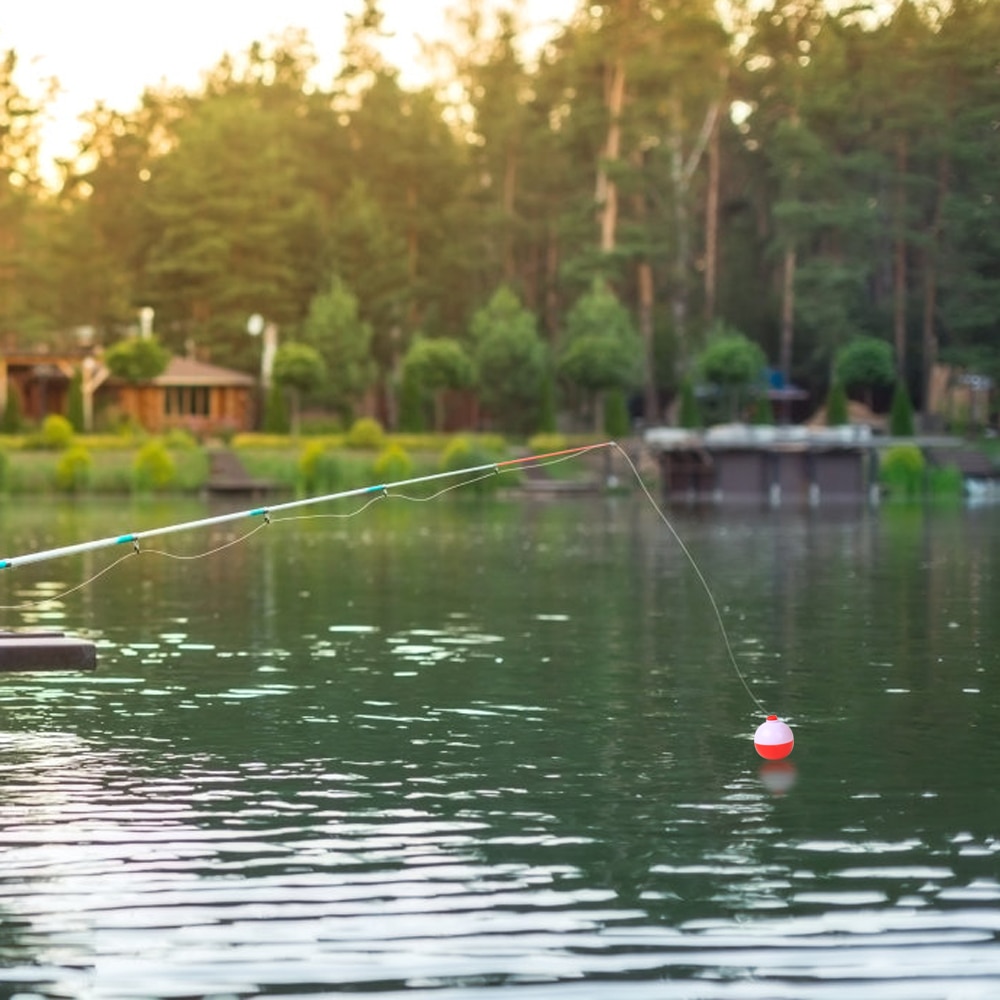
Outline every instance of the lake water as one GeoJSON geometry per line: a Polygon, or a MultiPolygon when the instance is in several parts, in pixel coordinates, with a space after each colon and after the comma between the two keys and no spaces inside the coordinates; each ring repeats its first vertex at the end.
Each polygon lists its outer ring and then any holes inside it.
{"type": "MultiPolygon", "coordinates": [[[[98,642],[97,673],[0,676],[0,996],[73,998],[296,997],[358,993],[459,998],[676,1000],[993,1000],[1000,992],[1000,508],[759,510],[717,508],[668,512],[713,589],[749,692],[730,663],[708,598],[658,514],[641,495],[542,499],[445,498],[421,505],[386,500],[350,519],[287,516],[205,559],[182,559],[238,540],[248,522],[165,536],[63,598],[124,555],[117,548],[11,570],[0,576],[0,604],[52,602],[4,614],[3,626],[60,628],[98,642]],[[792,722],[797,744],[788,762],[768,765],[755,755],[751,737],[763,716],[753,698],[792,722]]],[[[203,505],[5,504],[0,509],[3,556],[205,516],[203,505]]]]}

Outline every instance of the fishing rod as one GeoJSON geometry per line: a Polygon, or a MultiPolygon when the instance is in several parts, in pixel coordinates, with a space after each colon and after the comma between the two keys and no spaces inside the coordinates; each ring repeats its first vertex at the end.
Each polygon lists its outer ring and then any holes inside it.
{"type": "Polygon", "coordinates": [[[142,531],[126,533],[0,559],[0,571],[25,565],[123,545],[132,545],[138,552],[140,542],[146,539],[184,531],[213,526],[238,520],[259,518],[267,524],[272,514],[347,498],[375,494],[387,494],[390,490],[433,481],[485,473],[498,474],[507,469],[531,463],[565,458],[604,448],[615,446],[615,442],[607,441],[549,452],[414,477],[392,482],[360,487],[329,494],[314,496],[167,525],[142,531]]]}

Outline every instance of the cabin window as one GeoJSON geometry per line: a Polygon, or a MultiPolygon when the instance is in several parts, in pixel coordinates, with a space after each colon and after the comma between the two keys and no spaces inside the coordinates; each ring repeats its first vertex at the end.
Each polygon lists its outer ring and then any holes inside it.
{"type": "Polygon", "coordinates": [[[165,412],[167,416],[201,416],[206,417],[210,415],[210,391],[208,387],[190,386],[166,387],[164,400],[165,404],[165,412]]]}

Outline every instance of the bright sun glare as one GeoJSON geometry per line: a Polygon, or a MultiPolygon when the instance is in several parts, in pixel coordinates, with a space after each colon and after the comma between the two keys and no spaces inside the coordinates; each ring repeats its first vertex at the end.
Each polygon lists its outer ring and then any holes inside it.
{"type": "MultiPolygon", "coordinates": [[[[59,81],[59,94],[50,107],[42,135],[45,158],[70,155],[84,129],[78,118],[100,101],[115,110],[128,111],[135,107],[144,87],[167,84],[195,90],[204,74],[225,54],[239,55],[253,43],[279,35],[287,28],[305,28],[319,58],[315,82],[328,86],[338,69],[346,15],[359,12],[362,0],[176,0],[170,5],[137,4],[132,0],[92,0],[85,4],[61,4],[54,20],[51,4],[7,4],[0,20],[0,54],[13,48],[19,60],[14,80],[21,90],[37,100],[51,77],[59,81]]],[[[384,52],[406,83],[420,82],[420,45],[447,37],[446,11],[459,5],[457,0],[418,3],[413,0],[380,0],[387,28],[393,35],[384,52]]],[[[522,0],[524,18],[532,27],[527,46],[537,45],[554,33],[554,24],[568,22],[579,0],[522,0]]]]}

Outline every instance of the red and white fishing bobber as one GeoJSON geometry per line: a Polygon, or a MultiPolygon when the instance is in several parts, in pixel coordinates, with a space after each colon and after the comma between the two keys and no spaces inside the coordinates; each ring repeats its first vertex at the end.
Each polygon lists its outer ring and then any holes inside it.
{"type": "Polygon", "coordinates": [[[757,728],[754,739],[755,749],[761,757],[770,760],[779,760],[788,756],[792,751],[794,744],[794,738],[791,728],[775,715],[769,715],[765,721],[757,728]]]}

